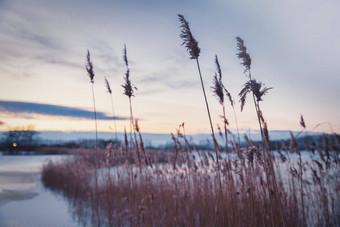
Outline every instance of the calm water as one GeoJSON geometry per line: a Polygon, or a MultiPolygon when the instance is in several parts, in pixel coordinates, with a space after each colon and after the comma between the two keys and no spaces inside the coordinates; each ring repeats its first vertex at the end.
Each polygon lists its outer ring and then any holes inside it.
{"type": "Polygon", "coordinates": [[[41,173],[42,165],[50,160],[56,161],[65,158],[65,156],[59,155],[39,155],[17,156],[4,156],[0,154],[0,227],[29,227],[33,226],[37,227],[54,226],[68,226],[66,227],[79,226],[72,216],[72,212],[69,212],[69,204],[65,198],[43,187],[41,183],[41,173]]]}
{"type": "MultiPolygon", "coordinates": [[[[38,155],[16,156],[4,156],[0,154],[0,227],[25,227],[66,226],[64,227],[81,226],[79,218],[84,220],[83,224],[90,223],[91,214],[85,212],[85,216],[74,212],[74,206],[64,197],[43,187],[41,183],[41,173],[42,165],[50,160],[54,161],[63,160],[66,156],[60,155],[38,155]]],[[[306,152],[302,152],[302,159],[305,161],[309,159],[310,153],[306,152]]],[[[115,171],[122,168],[121,173],[125,173],[122,165],[119,169],[111,168],[112,176],[115,176],[115,171]]],[[[99,172],[102,177],[107,176],[107,169],[103,169],[99,172]]],[[[298,155],[294,154],[290,157],[293,162],[298,159],[298,155]]],[[[195,159],[198,160],[203,157],[194,152],[195,159]]],[[[162,165],[162,168],[168,169],[172,169],[171,165],[162,165]]],[[[280,164],[280,168],[287,168],[284,164],[280,164]]],[[[231,155],[230,158],[236,158],[236,155],[231,155]]],[[[227,155],[222,153],[222,156],[227,155]]]]}

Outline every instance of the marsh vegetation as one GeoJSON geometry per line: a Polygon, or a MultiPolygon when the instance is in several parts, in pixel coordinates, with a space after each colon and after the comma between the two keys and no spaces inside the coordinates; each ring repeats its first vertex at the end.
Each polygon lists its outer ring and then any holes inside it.
{"type": "MultiPolygon", "coordinates": [[[[126,46],[124,46],[123,59],[127,69],[124,77],[123,92],[129,99],[130,115],[130,133],[125,133],[125,137],[120,146],[108,144],[106,149],[94,148],[95,152],[80,152],[67,161],[50,163],[43,167],[42,180],[45,186],[62,194],[69,199],[73,211],[83,225],[90,223],[94,226],[336,226],[340,225],[340,137],[335,133],[329,135],[323,134],[323,142],[306,141],[301,146],[296,139],[297,135],[291,134],[291,139],[280,144],[275,151],[270,149],[271,143],[264,114],[260,105],[267,93],[272,89],[255,79],[251,72],[251,59],[244,42],[240,37],[236,38],[238,51],[237,55],[245,69],[247,80],[239,94],[241,110],[246,107],[246,100],[249,95],[255,108],[255,113],[261,134],[261,142],[255,143],[246,137],[247,143],[241,146],[238,133],[234,140],[229,137],[229,121],[224,110],[229,107],[225,101],[225,96],[230,101],[230,108],[235,108],[236,104],[222,81],[222,74],[218,57],[215,56],[216,73],[213,77],[212,92],[222,106],[222,129],[217,129],[224,139],[224,144],[219,144],[216,139],[216,134],[211,117],[207,95],[199,63],[200,48],[190,29],[189,24],[182,15],[178,15],[180,21],[181,31],[180,35],[191,59],[195,60],[198,71],[211,130],[213,150],[199,150],[188,138],[185,132],[184,123],[180,124],[176,132],[172,134],[173,148],[167,151],[145,149],[137,118],[133,117],[132,98],[136,89],[131,82],[126,46]]],[[[87,68],[93,88],[93,66],[87,53],[87,68]]],[[[302,115],[300,122],[302,132],[307,129],[302,115]]],[[[110,88],[107,81],[107,89],[111,95],[110,88]]],[[[234,118],[237,123],[237,117],[235,113],[234,118]]]]}

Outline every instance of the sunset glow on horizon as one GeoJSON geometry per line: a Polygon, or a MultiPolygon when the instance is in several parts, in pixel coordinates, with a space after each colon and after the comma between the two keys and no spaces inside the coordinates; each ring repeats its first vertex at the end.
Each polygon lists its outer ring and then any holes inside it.
{"type": "MultiPolygon", "coordinates": [[[[245,109],[241,113],[238,94],[247,80],[244,69],[236,55],[237,49],[235,37],[241,36],[252,59],[252,76],[271,88],[260,104],[270,130],[300,130],[300,114],[304,116],[308,131],[321,122],[327,122],[314,130],[324,132],[331,132],[329,124],[335,132],[340,133],[339,105],[340,89],[340,33],[337,23],[340,19],[340,2],[335,0],[323,1],[291,1],[273,2],[262,0],[257,2],[232,0],[228,1],[215,0],[211,1],[114,1],[50,1],[34,0],[28,1],[6,0],[0,2],[0,131],[31,125],[38,131],[94,131],[92,88],[85,68],[87,48],[90,52],[95,74],[94,89],[99,131],[112,131],[113,121],[110,95],[106,90],[104,76],[110,83],[118,132],[129,130],[129,100],[123,93],[125,67],[123,59],[123,48],[126,43],[132,84],[138,88],[132,98],[133,115],[139,121],[142,132],[155,133],[173,133],[183,121],[187,133],[209,133],[210,127],[195,61],[190,59],[180,37],[180,25],[177,14],[184,14],[201,49],[200,62],[214,127],[222,124],[222,109],[211,90],[213,76],[216,70],[213,57],[217,54],[222,68],[223,82],[233,97],[239,128],[243,130],[258,128],[257,117],[250,96],[246,102],[245,109]]],[[[236,130],[233,108],[226,102],[226,113],[232,130],[236,130]]]]}

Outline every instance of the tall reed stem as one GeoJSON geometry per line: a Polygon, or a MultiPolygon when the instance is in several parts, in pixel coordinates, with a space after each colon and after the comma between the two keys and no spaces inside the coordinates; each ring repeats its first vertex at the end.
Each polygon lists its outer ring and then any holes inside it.
{"type": "MultiPolygon", "coordinates": [[[[223,105],[223,117],[224,125],[225,137],[226,143],[225,147],[226,145],[225,150],[228,154],[229,153],[228,144],[228,137],[227,122],[225,110],[225,106],[223,103],[222,107],[223,105]]],[[[229,155],[228,156],[229,158],[229,155]]]]}
{"type": "Polygon", "coordinates": [[[95,203],[97,219],[97,225],[100,226],[99,210],[98,191],[98,178],[97,174],[98,162],[98,137],[97,120],[96,107],[95,103],[94,86],[93,87],[94,81],[94,76],[95,76],[92,63],[90,59],[90,53],[88,49],[87,51],[87,58],[86,69],[90,78],[90,82],[91,84],[93,101],[94,113],[95,123],[96,139],[96,143],[95,148],[96,152],[95,161],[95,203]]]}
{"type": "Polygon", "coordinates": [[[206,107],[208,115],[210,126],[214,143],[215,148],[216,158],[218,166],[219,166],[219,158],[218,151],[216,147],[216,141],[213,126],[212,122],[211,117],[210,111],[207,99],[204,85],[202,77],[199,62],[197,57],[196,59],[197,67],[199,72],[200,80],[204,96],[206,107]]]}
{"type": "MultiPolygon", "coordinates": [[[[261,122],[261,119],[259,113],[260,113],[259,111],[259,107],[257,101],[256,103],[256,98],[254,92],[252,92],[252,95],[255,108],[258,121],[258,122],[260,129],[261,136],[263,149],[264,151],[265,147],[265,142],[264,137],[263,130],[261,122]]],[[[250,69],[248,70],[249,74],[248,75],[250,81],[252,78],[251,74],[250,69]]]]}
{"type": "Polygon", "coordinates": [[[222,209],[223,215],[223,220],[225,220],[224,215],[225,215],[224,206],[223,192],[221,179],[220,172],[220,167],[218,149],[217,140],[216,140],[212,122],[211,117],[210,111],[207,99],[203,81],[202,77],[199,63],[198,58],[194,58],[196,59],[197,66],[199,73],[201,84],[204,96],[206,106],[209,120],[212,134],[214,146],[215,148],[216,159],[218,170],[217,175],[219,183],[221,197],[223,210],[222,209]]]}
{"type": "Polygon", "coordinates": [[[93,83],[91,83],[93,100],[94,112],[95,123],[96,139],[96,146],[95,144],[96,150],[96,155],[97,157],[97,153],[98,137],[97,122],[96,106],[95,103],[94,88],[93,83]]]}
{"type": "Polygon", "coordinates": [[[240,136],[238,123],[235,110],[234,106],[232,106],[233,108],[233,112],[234,116],[237,129],[238,139],[239,147],[240,145],[240,136]]]}
{"type": "Polygon", "coordinates": [[[116,143],[118,140],[117,132],[116,119],[114,110],[113,99],[112,94],[109,96],[111,97],[111,101],[112,111],[114,123],[115,135],[116,143]]]}
{"type": "Polygon", "coordinates": [[[223,195],[221,179],[220,174],[220,169],[219,158],[217,141],[216,141],[212,123],[209,107],[207,99],[203,81],[202,77],[199,63],[198,59],[200,52],[200,48],[198,47],[198,43],[197,41],[193,36],[190,29],[189,24],[185,19],[183,15],[179,14],[178,13],[178,17],[181,23],[181,28],[182,28],[180,36],[183,40],[182,46],[183,45],[184,45],[189,53],[190,55],[190,59],[195,59],[197,64],[197,66],[199,73],[201,84],[204,96],[206,106],[210,124],[213,140],[215,148],[216,157],[218,169],[218,180],[219,182],[222,201],[223,211],[222,210],[223,219],[224,221],[224,214],[225,216],[224,210],[223,195]]]}
{"type": "Polygon", "coordinates": [[[254,104],[260,129],[261,133],[262,143],[262,148],[264,155],[265,170],[267,181],[267,188],[270,201],[271,210],[271,215],[272,225],[276,225],[273,215],[274,199],[276,198],[279,205],[280,215],[282,225],[285,226],[283,214],[282,206],[277,185],[276,180],[272,157],[269,151],[269,141],[267,127],[265,122],[259,105],[259,101],[262,101],[262,97],[270,88],[264,87],[261,91],[262,83],[258,83],[255,79],[252,79],[250,68],[251,66],[251,60],[250,56],[247,52],[247,48],[245,47],[244,42],[240,37],[236,37],[238,49],[239,52],[237,54],[238,58],[242,60],[242,65],[246,67],[244,72],[248,72],[248,81],[245,86],[240,92],[241,102],[241,111],[245,103],[246,95],[248,92],[252,92],[253,100],[254,104]],[[275,198],[272,198],[270,194],[272,189],[269,187],[273,187],[275,195],[275,198]]]}
{"type": "Polygon", "coordinates": [[[306,220],[304,206],[304,197],[303,180],[303,169],[301,156],[301,152],[299,151],[298,150],[299,160],[299,169],[300,173],[299,171],[300,188],[301,205],[301,208],[303,220],[303,227],[307,226],[306,224],[306,220]]]}
{"type": "Polygon", "coordinates": [[[140,154],[138,148],[138,143],[135,129],[135,125],[134,120],[132,106],[132,102],[131,98],[129,98],[130,112],[130,141],[133,145],[135,149],[137,156],[138,160],[138,164],[141,164],[141,159],[140,154]],[[132,134],[132,130],[133,130],[134,138],[135,142],[133,142],[132,134]]]}

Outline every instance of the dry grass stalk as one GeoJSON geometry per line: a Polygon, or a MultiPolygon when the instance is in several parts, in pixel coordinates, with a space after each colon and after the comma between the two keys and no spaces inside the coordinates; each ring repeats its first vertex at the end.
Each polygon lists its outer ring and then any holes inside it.
{"type": "MultiPolygon", "coordinates": [[[[132,85],[130,78],[130,71],[128,63],[127,52],[126,45],[124,45],[123,55],[123,59],[125,63],[126,67],[126,71],[124,79],[125,83],[121,86],[124,88],[124,95],[125,95],[129,98],[130,116],[130,143],[133,144],[132,133],[133,128],[134,130],[134,122],[132,106],[132,97],[134,97],[134,91],[138,89],[136,87],[132,85]]],[[[136,134],[135,136],[135,141],[136,139],[136,134]]]]}
{"type": "MultiPolygon", "coordinates": [[[[220,148],[217,143],[211,126],[216,156],[210,151],[200,151],[192,152],[185,133],[184,124],[179,125],[177,136],[171,133],[175,146],[175,152],[145,150],[138,123],[138,121],[132,122],[133,129],[139,133],[139,144],[135,133],[136,152],[134,156],[128,149],[128,141],[125,128],[125,148],[118,149],[109,145],[106,150],[96,150],[95,159],[93,152],[84,151],[74,154],[72,159],[57,163],[49,163],[43,167],[42,180],[45,186],[60,192],[69,198],[75,215],[86,224],[101,226],[283,226],[340,226],[339,212],[340,208],[340,178],[336,171],[340,168],[339,153],[339,136],[334,133],[335,144],[324,134],[323,143],[306,145],[312,152],[307,154],[298,150],[298,140],[291,133],[290,149],[284,140],[282,148],[278,148],[279,159],[274,157],[269,150],[269,139],[268,130],[259,103],[269,89],[252,78],[250,72],[251,60],[242,39],[237,37],[239,51],[238,56],[248,72],[249,80],[240,93],[242,109],[248,93],[252,93],[263,140],[262,150],[253,142],[247,139],[248,145],[242,148],[234,147],[230,150],[232,154],[230,159],[222,159],[219,154],[220,148]],[[104,168],[99,172],[101,181],[98,186],[97,173],[98,163],[105,163],[104,168]],[[310,198],[306,201],[304,193],[310,193],[310,198]],[[181,145],[180,139],[184,139],[186,148],[181,145]],[[146,165],[142,165],[141,157],[146,165]],[[173,165],[168,165],[167,161],[173,165]]],[[[205,93],[198,61],[200,50],[197,42],[192,35],[188,24],[182,15],[178,15],[183,29],[181,36],[192,59],[196,59],[204,95],[205,93]]],[[[123,58],[128,71],[125,75],[124,94],[128,96],[130,101],[130,121],[132,116],[131,99],[134,89],[129,78],[129,71],[127,55],[125,46],[123,58]]],[[[216,56],[217,73],[214,78],[216,95],[224,105],[224,89],[220,67],[216,56]]],[[[94,79],[93,66],[88,52],[86,69],[93,87],[94,79]]],[[[300,125],[305,129],[305,122],[301,115],[300,125]]],[[[207,100],[205,96],[209,119],[211,121],[207,100]]],[[[228,96],[233,105],[232,98],[228,96]]]]}
{"type": "Polygon", "coordinates": [[[90,79],[91,86],[92,88],[92,93],[94,109],[95,126],[96,136],[96,148],[97,146],[98,139],[97,130],[97,124],[96,109],[95,100],[93,84],[94,84],[94,76],[95,76],[94,72],[93,65],[90,59],[90,53],[88,49],[87,51],[87,55],[86,70],[90,79]]]}
{"type": "Polygon", "coordinates": [[[239,94],[241,105],[241,111],[243,110],[245,103],[247,94],[252,93],[255,108],[260,129],[261,133],[262,141],[262,149],[264,153],[264,157],[267,182],[267,190],[269,194],[273,190],[275,195],[273,198],[269,195],[270,201],[270,205],[272,208],[276,202],[280,209],[279,214],[281,218],[277,220],[272,219],[272,225],[280,223],[280,225],[285,225],[283,211],[280,197],[275,173],[273,163],[273,158],[269,151],[269,139],[267,125],[265,121],[259,104],[263,97],[271,88],[267,88],[261,83],[252,78],[250,70],[251,66],[251,60],[250,56],[247,52],[247,48],[245,47],[244,42],[240,37],[236,37],[238,50],[237,57],[242,61],[241,63],[245,68],[244,73],[248,72],[248,81],[244,85],[244,86],[239,94]]]}
{"type": "Polygon", "coordinates": [[[230,94],[225,87],[222,81],[222,74],[220,66],[217,55],[215,55],[215,61],[217,73],[216,71],[213,78],[213,85],[212,89],[213,93],[217,98],[219,102],[222,107],[223,112],[223,116],[222,114],[224,128],[225,140],[226,144],[225,145],[225,151],[228,152],[229,143],[228,142],[228,134],[227,125],[229,125],[228,121],[226,117],[226,114],[224,100],[224,92],[226,92],[226,94],[229,94],[229,99],[232,100],[230,94]]]}
{"type": "MultiPolygon", "coordinates": [[[[183,45],[184,45],[189,53],[190,57],[190,59],[195,59],[196,61],[197,66],[199,74],[201,85],[203,93],[207,111],[211,130],[214,145],[215,149],[216,158],[218,169],[220,169],[219,156],[218,149],[218,145],[216,141],[215,135],[212,122],[211,117],[210,111],[207,98],[203,81],[200,67],[198,58],[200,54],[200,48],[198,47],[198,43],[196,39],[193,36],[190,29],[189,24],[185,19],[183,15],[179,14],[178,13],[178,17],[180,21],[181,25],[181,32],[180,36],[183,40],[182,46],[183,45]]],[[[220,190],[222,194],[222,184],[220,179],[219,181],[220,189],[220,190]]],[[[221,198],[223,202],[223,194],[222,195],[221,193],[221,198]]],[[[224,216],[224,211],[223,214],[224,216]]]]}
{"type": "Polygon", "coordinates": [[[244,74],[245,73],[248,71],[249,72],[248,76],[250,80],[251,78],[250,70],[251,66],[251,58],[249,54],[247,53],[247,49],[244,44],[244,42],[240,37],[236,37],[237,43],[238,52],[237,54],[238,58],[242,60],[243,61],[239,64],[242,64],[245,68],[244,74]]]}
{"type": "MultiPolygon", "coordinates": [[[[216,141],[212,122],[211,117],[210,111],[203,81],[200,67],[199,63],[198,58],[200,54],[200,48],[198,47],[198,43],[194,37],[193,36],[190,29],[189,24],[185,19],[183,15],[179,14],[178,13],[178,17],[180,21],[181,25],[180,27],[182,28],[180,36],[183,40],[182,46],[183,45],[184,45],[189,53],[190,57],[190,59],[195,59],[196,61],[197,66],[199,74],[201,85],[203,93],[207,111],[211,130],[213,139],[213,141],[216,141]]],[[[217,149],[215,149],[217,162],[219,162],[219,156],[217,152],[217,149]]]]}
{"type": "Polygon", "coordinates": [[[98,190],[97,192],[98,186],[98,179],[97,175],[98,161],[98,132],[97,125],[96,108],[95,101],[94,88],[93,83],[94,85],[94,78],[95,74],[94,72],[93,65],[90,58],[90,52],[91,51],[87,50],[86,66],[86,70],[90,79],[91,86],[92,90],[93,103],[94,109],[95,127],[96,137],[96,145],[95,149],[96,151],[95,164],[96,162],[95,171],[95,190],[96,208],[96,212],[98,219],[98,224],[99,222],[99,213],[98,206],[99,208],[98,199],[98,190]]]}
{"type": "Polygon", "coordinates": [[[198,58],[200,54],[200,48],[198,47],[198,43],[196,39],[193,36],[190,29],[189,24],[185,19],[183,15],[179,14],[178,13],[178,17],[180,21],[181,25],[180,27],[182,28],[180,36],[183,40],[182,46],[183,45],[184,45],[189,53],[191,59],[198,59],[198,58]]]}
{"type": "MultiPolygon", "coordinates": [[[[101,212],[102,227],[107,221],[113,225],[172,226],[180,225],[219,226],[227,224],[231,226],[272,226],[284,226],[280,219],[280,210],[277,200],[273,207],[270,197],[275,197],[274,189],[268,193],[265,186],[269,183],[266,179],[264,157],[259,148],[255,146],[250,146],[242,149],[239,157],[232,160],[229,165],[226,158],[221,167],[221,174],[224,203],[221,202],[218,181],[218,170],[211,160],[205,160],[204,156],[210,156],[210,152],[199,151],[201,159],[191,159],[189,165],[187,153],[183,149],[171,154],[164,151],[158,153],[155,160],[166,154],[171,156],[162,158],[173,162],[177,154],[176,166],[175,170],[159,163],[155,164],[153,169],[144,164],[140,171],[133,163],[138,162],[137,157],[131,160],[128,154],[122,153],[117,158],[118,150],[112,150],[112,155],[109,159],[105,150],[100,151],[100,160],[106,161],[106,168],[111,162],[111,175],[103,171],[103,183],[99,187],[99,201],[101,212]],[[228,212],[226,221],[222,213],[223,209],[228,212]],[[110,178],[113,184],[106,183],[110,178]]],[[[288,163],[279,159],[275,161],[276,171],[282,173],[282,178],[275,178],[280,186],[279,192],[284,209],[284,221],[287,226],[312,226],[321,224],[335,226],[339,224],[340,220],[337,216],[340,205],[339,194],[335,191],[340,181],[339,177],[334,177],[330,170],[339,168],[336,157],[330,156],[329,164],[322,160],[318,161],[316,156],[302,162],[304,166],[311,168],[311,172],[300,172],[300,162],[296,138],[292,138],[291,152],[287,153],[286,160],[292,160],[288,163]],[[302,202],[301,191],[301,182],[305,193],[310,193],[309,200],[302,202]],[[303,222],[302,207],[306,208],[306,220],[303,222]],[[298,184],[296,188],[293,184],[296,180],[298,184]],[[325,165],[330,165],[328,171],[325,165]]],[[[89,197],[87,192],[92,190],[91,181],[91,170],[94,166],[91,155],[87,157],[86,152],[81,152],[74,159],[64,163],[49,164],[43,168],[43,181],[46,186],[59,190],[72,198],[71,202],[77,211],[83,210],[88,200],[93,206],[96,202],[89,197]]],[[[150,150],[146,150],[146,156],[153,156],[150,150]]],[[[78,214],[87,217],[91,217],[90,213],[78,214]]],[[[237,150],[231,150],[236,155],[237,150]]],[[[91,212],[95,212],[95,206],[91,212]]]]}
{"type": "Polygon", "coordinates": [[[105,76],[105,82],[107,90],[107,91],[110,95],[111,101],[112,113],[114,122],[115,136],[116,142],[118,142],[117,129],[116,123],[116,119],[114,110],[114,106],[113,101],[112,92],[109,82],[105,76]]]}

